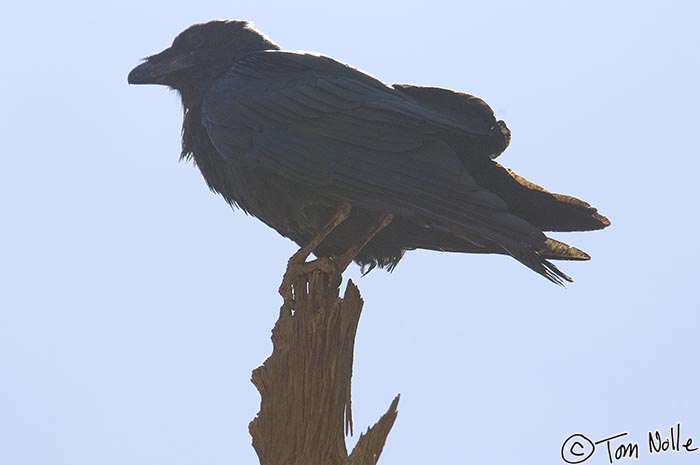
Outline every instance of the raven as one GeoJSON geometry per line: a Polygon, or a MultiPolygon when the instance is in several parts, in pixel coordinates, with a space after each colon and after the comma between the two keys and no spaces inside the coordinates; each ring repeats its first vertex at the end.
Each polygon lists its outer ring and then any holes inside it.
{"type": "Polygon", "coordinates": [[[366,268],[394,268],[407,250],[422,249],[457,252],[507,254],[559,285],[572,279],[547,260],[589,260],[587,253],[545,236],[544,231],[579,231],[603,229],[611,222],[588,204],[573,197],[549,192],[493,161],[509,144],[511,134],[504,121],[496,121],[492,109],[482,100],[471,95],[441,88],[399,84],[389,85],[347,64],[313,53],[285,51],[245,21],[214,21],[193,25],[177,36],[169,48],[148,58],[129,73],[129,84],[162,84],[179,91],[184,107],[181,158],[194,160],[211,190],[221,194],[228,203],[245,211],[322,259],[343,257],[366,268]]]}

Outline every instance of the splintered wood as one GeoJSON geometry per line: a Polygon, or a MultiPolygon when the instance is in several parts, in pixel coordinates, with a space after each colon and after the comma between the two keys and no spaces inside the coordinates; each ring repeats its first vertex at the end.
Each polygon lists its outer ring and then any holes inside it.
{"type": "Polygon", "coordinates": [[[331,464],[372,465],[377,463],[387,437],[396,418],[399,396],[395,398],[388,410],[373,427],[361,436],[353,452],[348,456],[344,435],[352,434],[351,383],[354,343],[363,303],[357,288],[350,280],[342,300],[339,296],[339,286],[331,284],[340,281],[319,270],[297,276],[293,283],[293,300],[282,305],[279,318],[272,332],[273,354],[253,372],[252,381],[261,394],[261,410],[248,427],[261,465],[327,465],[331,464]]]}

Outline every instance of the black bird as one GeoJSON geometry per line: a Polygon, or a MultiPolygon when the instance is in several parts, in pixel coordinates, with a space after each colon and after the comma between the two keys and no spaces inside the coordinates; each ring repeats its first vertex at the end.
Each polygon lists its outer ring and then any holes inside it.
{"type": "Polygon", "coordinates": [[[169,48],[148,58],[128,74],[130,84],[163,84],[180,92],[184,108],[182,158],[193,158],[211,189],[224,197],[227,202],[251,214],[318,257],[344,257],[372,270],[375,266],[393,269],[406,251],[417,248],[455,252],[508,254],[555,283],[572,280],[547,260],[589,260],[587,253],[545,236],[542,231],[578,231],[602,229],[611,223],[594,208],[575,197],[551,193],[519,176],[493,160],[509,146],[510,132],[503,121],[497,121],[490,107],[477,97],[447,89],[409,85],[387,85],[351,66],[317,54],[285,51],[245,21],[213,21],[192,26],[177,36],[169,48]]]}

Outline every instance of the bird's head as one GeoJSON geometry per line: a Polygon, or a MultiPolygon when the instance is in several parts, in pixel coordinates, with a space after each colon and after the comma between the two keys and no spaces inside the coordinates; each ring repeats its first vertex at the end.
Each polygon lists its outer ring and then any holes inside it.
{"type": "Polygon", "coordinates": [[[191,26],[176,37],[170,47],[159,53],[146,58],[143,62],[129,73],[127,81],[131,84],[157,84],[166,85],[179,91],[185,100],[204,91],[212,80],[225,71],[236,61],[249,53],[266,50],[279,50],[279,47],[245,21],[229,21],[217,20],[191,26]]]}

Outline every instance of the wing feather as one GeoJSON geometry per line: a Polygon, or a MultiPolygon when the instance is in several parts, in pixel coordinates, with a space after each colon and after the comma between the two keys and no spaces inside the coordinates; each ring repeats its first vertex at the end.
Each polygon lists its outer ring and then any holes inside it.
{"type": "MultiPolygon", "coordinates": [[[[445,140],[449,137],[487,137],[496,122],[490,109],[477,99],[469,103],[471,114],[441,112],[414,99],[409,91],[392,88],[355,69],[324,57],[287,52],[262,52],[244,59],[216,82],[204,99],[202,120],[212,142],[221,156],[246,158],[270,171],[318,190],[328,197],[370,209],[410,216],[431,226],[441,228],[475,243],[483,240],[498,244],[509,254],[554,281],[568,278],[538,255],[538,250],[543,250],[546,238],[540,230],[511,213],[499,197],[476,183],[458,156],[445,140]],[[245,143],[235,139],[246,137],[245,143]]],[[[477,144],[471,157],[488,157],[492,154],[479,152],[477,144]]]]}

